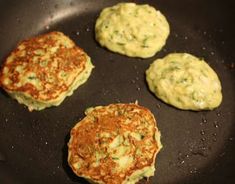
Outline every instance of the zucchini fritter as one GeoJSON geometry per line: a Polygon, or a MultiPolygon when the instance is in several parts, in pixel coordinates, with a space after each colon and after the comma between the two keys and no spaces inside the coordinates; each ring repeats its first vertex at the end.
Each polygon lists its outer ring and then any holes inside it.
{"type": "Polygon", "coordinates": [[[42,35],[22,41],[12,53],[7,58],[0,72],[0,82],[3,89],[9,93],[9,95],[16,99],[20,103],[25,104],[30,110],[41,110],[47,107],[54,106],[58,106],[63,101],[65,97],[71,95],[75,89],[86,81],[90,75],[93,67],[89,57],[82,49],[75,45],[75,43],[61,32],[52,32],[42,35]]]}
{"type": "Polygon", "coordinates": [[[76,124],[71,131],[71,137],[68,146],[68,162],[75,174],[86,179],[92,183],[107,184],[134,184],[144,177],[149,177],[154,175],[155,167],[155,161],[156,155],[160,150],[162,146],[160,140],[160,133],[157,128],[155,119],[152,113],[147,109],[135,104],[112,104],[107,106],[100,106],[93,108],[89,108],[86,112],[86,117],[76,124]]]}

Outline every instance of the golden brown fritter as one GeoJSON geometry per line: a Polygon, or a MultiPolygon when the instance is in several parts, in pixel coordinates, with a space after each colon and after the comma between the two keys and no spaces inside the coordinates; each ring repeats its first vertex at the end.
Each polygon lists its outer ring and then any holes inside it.
{"type": "Polygon", "coordinates": [[[0,81],[1,85],[12,97],[17,99],[21,103],[25,104],[32,110],[34,109],[39,110],[52,105],[59,105],[65,97],[72,94],[73,90],[86,81],[90,74],[93,67],[88,56],[82,49],[75,45],[75,43],[61,32],[51,32],[46,34],[42,35],[22,41],[17,47],[9,56],[3,66],[0,75],[0,81]]]}
{"type": "Polygon", "coordinates": [[[75,174],[95,183],[116,184],[127,184],[135,183],[144,177],[149,177],[154,174],[155,166],[154,168],[156,154],[159,152],[162,146],[160,142],[160,133],[157,128],[155,119],[152,113],[147,109],[135,104],[113,104],[106,106],[100,106],[86,110],[86,117],[76,124],[71,131],[71,137],[68,146],[68,162],[75,174]]]}

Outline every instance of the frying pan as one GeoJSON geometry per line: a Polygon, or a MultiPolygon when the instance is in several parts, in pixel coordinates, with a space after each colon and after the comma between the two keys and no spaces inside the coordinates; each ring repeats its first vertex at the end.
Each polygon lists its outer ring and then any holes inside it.
{"type": "Polygon", "coordinates": [[[77,90],[58,107],[49,108],[39,112],[30,112],[22,105],[13,100],[1,89],[0,98],[0,184],[50,183],[67,184],[76,183],[83,184],[88,183],[73,174],[67,163],[67,143],[69,139],[69,130],[84,116],[83,112],[87,107],[120,102],[127,103],[137,101],[142,105],[150,109],[155,115],[162,134],[162,142],[164,147],[157,158],[157,169],[155,175],[150,182],[154,184],[211,183],[235,183],[235,148],[234,144],[235,128],[235,92],[234,45],[235,41],[234,32],[234,6],[233,1],[191,0],[167,1],[163,0],[151,1],[138,0],[137,3],[147,3],[159,9],[168,19],[171,29],[171,34],[163,50],[151,58],[147,59],[130,58],[113,53],[99,46],[94,38],[94,27],[95,21],[102,8],[116,4],[118,0],[101,0],[93,1],[89,0],[65,1],[61,0],[39,1],[28,1],[24,0],[18,1],[9,0],[0,2],[0,59],[2,63],[12,49],[23,39],[54,30],[62,31],[72,39],[90,55],[95,67],[89,80],[77,90]],[[223,101],[220,107],[212,111],[204,111],[196,112],[179,110],[160,101],[147,88],[144,72],[155,59],[162,57],[171,52],[187,52],[195,55],[204,58],[217,73],[222,83],[223,93],[223,101]]]}

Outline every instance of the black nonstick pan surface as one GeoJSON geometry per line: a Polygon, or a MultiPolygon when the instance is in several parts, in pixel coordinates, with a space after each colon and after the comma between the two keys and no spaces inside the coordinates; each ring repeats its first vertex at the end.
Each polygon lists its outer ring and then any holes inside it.
{"type": "Polygon", "coordinates": [[[64,32],[90,55],[95,66],[91,76],[87,82],[78,89],[58,107],[49,108],[39,112],[30,112],[22,105],[13,100],[1,89],[0,94],[0,184],[40,184],[44,183],[69,184],[75,183],[80,184],[87,183],[73,174],[67,163],[67,145],[70,129],[84,116],[83,112],[87,107],[120,102],[127,103],[137,101],[142,105],[150,109],[155,115],[162,134],[162,142],[164,147],[157,158],[157,169],[155,175],[151,180],[151,184],[189,184],[193,183],[206,184],[235,183],[235,99],[235,61],[234,46],[235,40],[234,17],[234,1],[190,0],[165,0],[133,1],[139,3],[147,3],[159,9],[168,19],[171,29],[171,34],[163,50],[156,54],[153,58],[145,59],[130,58],[113,53],[99,46],[94,39],[94,27],[95,21],[102,8],[113,5],[121,1],[113,0],[73,0],[28,1],[24,0],[18,1],[9,0],[0,2],[0,61],[1,63],[20,40],[44,33],[55,30],[64,32]],[[223,101],[220,107],[212,111],[206,111],[196,112],[179,110],[160,101],[148,90],[145,80],[145,71],[156,58],[162,57],[171,52],[187,52],[195,55],[204,58],[217,73],[221,81],[223,90],[223,101]]]}

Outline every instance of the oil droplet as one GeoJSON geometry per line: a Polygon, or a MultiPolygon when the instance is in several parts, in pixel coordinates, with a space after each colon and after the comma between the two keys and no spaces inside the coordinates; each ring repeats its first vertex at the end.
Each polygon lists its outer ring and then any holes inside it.
{"type": "Polygon", "coordinates": [[[202,49],[205,50],[206,50],[206,47],[203,46],[202,49]]]}
{"type": "Polygon", "coordinates": [[[214,133],[212,134],[213,138],[212,140],[215,142],[217,141],[217,135],[218,134],[214,133]]]}
{"type": "Polygon", "coordinates": [[[189,38],[186,36],[183,38],[186,40],[189,38]]]}
{"type": "Polygon", "coordinates": [[[192,174],[196,174],[198,172],[197,168],[194,168],[190,170],[191,175],[192,174]]]}
{"type": "Polygon", "coordinates": [[[217,140],[217,138],[215,136],[212,140],[214,141],[212,142],[216,142],[217,140]]]}
{"type": "Polygon", "coordinates": [[[161,105],[159,104],[157,104],[157,108],[160,109],[161,107],[161,105]]]}
{"type": "Polygon", "coordinates": [[[80,32],[78,31],[77,30],[76,35],[79,36],[80,32]]]}
{"type": "Polygon", "coordinates": [[[216,112],[217,116],[221,116],[221,114],[218,110],[218,112],[216,112]]]}
{"type": "Polygon", "coordinates": [[[215,55],[215,54],[212,50],[211,55],[215,55]]]}
{"type": "Polygon", "coordinates": [[[86,28],[86,31],[89,32],[90,30],[90,28],[86,28]]]}
{"type": "Polygon", "coordinates": [[[202,119],[202,123],[205,123],[203,124],[207,123],[207,120],[204,116],[202,119]]]}
{"type": "Polygon", "coordinates": [[[215,133],[212,134],[213,136],[217,136],[217,134],[215,133]]]}
{"type": "Polygon", "coordinates": [[[142,89],[139,87],[137,87],[137,91],[140,91],[142,89]]]}
{"type": "Polygon", "coordinates": [[[219,125],[218,121],[214,121],[214,127],[217,128],[219,127],[219,125]]]}
{"type": "Polygon", "coordinates": [[[183,155],[182,152],[179,151],[178,154],[179,158],[180,157],[183,155]]]}
{"type": "Polygon", "coordinates": [[[50,28],[50,26],[48,25],[45,27],[48,31],[50,28]]]}
{"type": "Polygon", "coordinates": [[[230,136],[229,141],[233,141],[233,137],[231,137],[230,136]]]}
{"type": "Polygon", "coordinates": [[[201,135],[205,135],[205,131],[203,130],[201,130],[200,133],[201,135]]]}
{"type": "Polygon", "coordinates": [[[135,84],[135,80],[133,79],[130,81],[134,84],[135,84]]]}
{"type": "Polygon", "coordinates": [[[202,136],[201,141],[205,142],[203,141],[206,141],[206,139],[207,138],[203,137],[202,136]]]}

